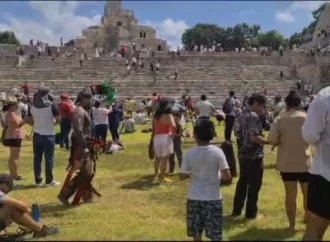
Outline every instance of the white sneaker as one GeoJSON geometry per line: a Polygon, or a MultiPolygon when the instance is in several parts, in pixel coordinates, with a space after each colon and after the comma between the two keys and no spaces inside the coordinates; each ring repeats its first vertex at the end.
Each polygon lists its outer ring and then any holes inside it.
{"type": "Polygon", "coordinates": [[[46,187],[55,186],[59,186],[61,183],[54,180],[50,183],[45,184],[46,187]]]}
{"type": "Polygon", "coordinates": [[[35,186],[38,187],[42,187],[42,183],[36,183],[35,186]]]}

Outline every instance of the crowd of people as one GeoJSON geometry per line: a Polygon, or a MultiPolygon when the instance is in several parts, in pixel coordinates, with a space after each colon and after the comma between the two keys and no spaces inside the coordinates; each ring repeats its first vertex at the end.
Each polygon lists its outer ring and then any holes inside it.
{"type": "MultiPolygon", "coordinates": [[[[73,145],[79,154],[84,154],[84,146],[80,141],[90,137],[98,138],[106,143],[109,130],[113,141],[120,144],[120,132],[124,130],[128,133],[135,133],[135,124],[151,124],[151,138],[149,146],[149,155],[154,161],[154,181],[172,183],[170,175],[175,172],[177,159],[181,180],[190,179],[187,204],[187,234],[196,240],[200,240],[204,230],[208,238],[215,240],[222,240],[223,204],[219,187],[221,183],[231,182],[236,174],[235,158],[231,157],[233,142],[232,132],[235,136],[238,150],[239,175],[235,191],[231,219],[240,216],[245,205],[245,216],[248,220],[263,217],[258,212],[258,199],[263,180],[264,146],[269,144],[273,150],[278,148],[276,166],[281,175],[285,190],[285,206],[288,219],[288,231],[295,233],[297,207],[296,202],[299,182],[303,196],[303,218],[307,225],[304,240],[321,240],[327,227],[330,216],[327,208],[330,179],[327,172],[326,158],[327,152],[327,118],[328,108],[327,103],[330,96],[330,88],[325,88],[312,100],[305,104],[296,91],[291,91],[283,100],[281,96],[276,96],[273,105],[267,105],[265,93],[254,93],[241,100],[231,90],[222,107],[215,107],[203,93],[199,101],[194,102],[187,91],[180,100],[162,97],[154,93],[151,98],[138,102],[131,98],[122,103],[105,104],[101,96],[93,96],[89,94],[80,95],[76,102],[72,101],[67,94],[61,94],[59,103],[55,101],[49,89],[41,86],[28,103],[24,103],[24,94],[14,93],[3,100],[2,124],[3,128],[2,143],[11,150],[8,162],[9,174],[0,174],[0,221],[4,222],[1,228],[7,227],[6,218],[10,217],[13,221],[34,231],[36,237],[47,236],[58,232],[57,228],[45,226],[34,221],[28,213],[32,212],[22,203],[6,195],[13,187],[15,182],[22,180],[19,167],[20,149],[25,136],[23,126],[27,124],[32,125],[35,186],[59,186],[53,175],[55,147],[57,142],[61,148],[69,150],[73,145]],[[183,154],[181,137],[189,130],[185,127],[187,122],[192,122],[194,135],[197,145],[183,154]],[[224,121],[224,142],[220,148],[209,143],[217,136],[213,116],[217,121],[219,126],[224,121]],[[45,160],[45,183],[41,174],[41,167],[43,156],[45,160]],[[60,133],[56,134],[55,124],[60,124],[60,133]],[[310,145],[316,146],[314,156],[310,145]],[[264,136],[264,131],[269,131],[268,136],[264,136]],[[70,140],[70,131],[73,135],[70,140]]],[[[60,202],[69,205],[68,200],[73,194],[71,190],[62,189],[59,195],[60,202]]]]}

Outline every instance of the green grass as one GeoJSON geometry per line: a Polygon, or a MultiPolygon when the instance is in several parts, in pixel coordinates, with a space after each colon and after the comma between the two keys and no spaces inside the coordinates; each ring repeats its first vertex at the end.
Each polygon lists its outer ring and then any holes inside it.
{"type": "MultiPolygon", "coordinates": [[[[190,240],[186,235],[185,210],[185,204],[188,185],[188,181],[182,182],[175,175],[173,184],[152,185],[147,177],[153,173],[153,164],[147,157],[147,147],[150,135],[139,132],[132,134],[126,134],[121,136],[127,149],[111,155],[101,155],[98,164],[98,168],[94,184],[97,189],[102,193],[102,198],[97,199],[95,203],[82,205],[75,208],[68,209],[61,205],[56,198],[60,188],[34,188],[30,186],[34,183],[33,174],[33,161],[31,141],[24,141],[20,172],[26,179],[19,183],[20,188],[12,192],[11,196],[24,200],[29,204],[36,202],[40,203],[42,221],[50,225],[57,225],[61,229],[59,234],[48,239],[53,240],[190,240]]],[[[305,226],[302,222],[302,198],[299,194],[298,206],[297,227],[300,231],[294,235],[290,235],[285,232],[287,221],[284,209],[284,189],[278,172],[269,166],[275,163],[275,155],[267,146],[266,150],[265,168],[263,184],[259,197],[259,210],[266,218],[256,221],[246,221],[242,218],[229,222],[225,222],[224,229],[224,239],[229,240],[301,240],[305,226]]],[[[57,148],[54,174],[56,179],[62,182],[64,178],[69,153],[65,150],[57,148]]],[[[235,184],[231,186],[221,188],[224,201],[225,215],[231,213],[235,184]]],[[[0,155],[2,159],[1,166],[1,171],[7,171],[7,165],[8,150],[1,146],[0,155]]],[[[185,150],[195,144],[191,139],[183,145],[185,150]]],[[[223,126],[218,128],[218,134],[223,135],[223,126]]],[[[330,239],[329,232],[324,239],[330,239]]],[[[220,137],[216,140],[220,142],[222,138],[220,137]]]]}

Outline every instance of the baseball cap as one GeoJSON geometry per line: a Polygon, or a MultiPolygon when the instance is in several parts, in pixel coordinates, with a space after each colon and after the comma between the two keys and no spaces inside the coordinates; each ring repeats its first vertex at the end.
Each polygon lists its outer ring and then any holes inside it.
{"type": "Polygon", "coordinates": [[[0,183],[5,183],[10,187],[12,188],[14,184],[14,182],[12,176],[9,176],[11,175],[5,173],[1,173],[0,176],[0,183]]]}

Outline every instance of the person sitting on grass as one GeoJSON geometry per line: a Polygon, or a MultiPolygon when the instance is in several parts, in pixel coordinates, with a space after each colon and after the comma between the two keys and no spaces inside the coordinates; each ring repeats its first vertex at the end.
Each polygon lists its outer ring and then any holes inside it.
{"type": "Polygon", "coordinates": [[[135,128],[135,124],[134,120],[133,120],[131,115],[126,115],[122,123],[121,130],[120,128],[120,133],[134,133],[136,131],[135,128]]]}
{"type": "Polygon", "coordinates": [[[222,150],[214,145],[210,145],[210,141],[213,139],[215,131],[215,126],[213,122],[208,119],[200,119],[196,124],[194,128],[194,135],[197,145],[197,146],[188,150],[183,159],[180,176],[180,180],[184,180],[191,178],[188,194],[187,207],[187,233],[189,237],[193,237],[193,241],[201,241],[203,231],[205,229],[206,237],[214,241],[222,241],[222,235],[223,207],[222,197],[219,188],[220,180],[231,180],[231,176],[226,158],[222,150]]]}
{"type": "Polygon", "coordinates": [[[26,206],[24,202],[15,199],[8,196],[7,194],[12,190],[14,185],[12,176],[8,174],[0,174],[0,232],[2,235],[7,234],[5,230],[8,225],[12,223],[12,221],[26,228],[30,229],[33,233],[33,238],[39,238],[49,236],[58,233],[58,229],[55,227],[49,227],[39,222],[34,221],[31,215],[31,209],[26,206]]]}

